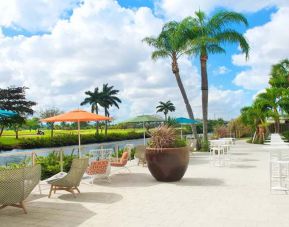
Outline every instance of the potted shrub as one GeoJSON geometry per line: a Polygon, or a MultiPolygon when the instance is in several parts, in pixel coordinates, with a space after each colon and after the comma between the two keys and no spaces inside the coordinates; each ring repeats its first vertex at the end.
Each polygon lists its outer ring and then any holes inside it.
{"type": "Polygon", "coordinates": [[[159,181],[168,182],[178,181],[182,178],[186,171],[188,166],[189,160],[189,149],[186,145],[185,140],[181,140],[177,138],[176,132],[174,128],[170,127],[164,125],[157,128],[150,133],[151,137],[146,150],[146,157],[147,163],[149,170],[155,179],[159,181]]]}

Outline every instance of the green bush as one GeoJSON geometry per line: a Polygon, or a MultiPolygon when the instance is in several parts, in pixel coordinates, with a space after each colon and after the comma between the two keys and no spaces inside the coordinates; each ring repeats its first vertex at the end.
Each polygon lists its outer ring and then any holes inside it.
{"type": "Polygon", "coordinates": [[[288,142],[289,138],[289,131],[286,131],[282,133],[282,134],[288,142]]]}
{"type": "MultiPolygon", "coordinates": [[[[136,148],[133,148],[131,151],[131,157],[130,158],[131,160],[134,159],[135,151],[136,153],[136,148]]],[[[122,155],[124,151],[124,149],[120,149],[119,151],[118,149],[118,157],[120,158],[122,155]]],[[[114,154],[113,152],[112,157],[117,157],[115,152],[114,154]]]]}
{"type": "MultiPolygon", "coordinates": [[[[60,162],[60,152],[52,152],[47,156],[43,156],[37,157],[36,162],[36,163],[41,165],[41,180],[46,179],[60,172],[61,163],[60,162]]],[[[73,159],[78,157],[72,153],[74,152],[72,152],[71,155],[63,155],[63,170],[64,172],[68,172],[71,166],[72,162],[73,159]]]]}
{"type": "Polygon", "coordinates": [[[9,169],[13,169],[22,168],[26,166],[27,166],[30,161],[30,159],[26,159],[24,160],[19,163],[9,163],[8,165],[4,166],[0,166],[0,170],[9,169]]]}
{"type": "Polygon", "coordinates": [[[199,150],[206,152],[210,151],[209,150],[210,145],[209,141],[204,141],[203,139],[201,142],[201,149],[199,150]]]}
{"type": "MultiPolygon", "coordinates": [[[[59,167],[61,166],[60,159],[60,153],[55,151],[50,153],[49,152],[48,156],[37,156],[36,160],[36,164],[40,164],[41,166],[41,180],[46,179],[60,172],[61,168],[59,167]]],[[[0,166],[0,170],[6,169],[10,169],[21,168],[29,165],[29,162],[31,165],[31,158],[28,158],[19,163],[10,163],[6,166],[0,166]]],[[[72,162],[73,159],[77,158],[77,156],[73,154],[73,150],[70,155],[63,155],[63,170],[64,172],[68,172],[71,166],[72,162]]]]}
{"type": "MultiPolygon", "coordinates": [[[[38,148],[51,147],[67,146],[72,145],[77,145],[78,143],[78,135],[64,134],[66,135],[61,135],[55,136],[51,138],[47,137],[28,138],[24,138],[20,139],[19,146],[20,147],[24,149],[38,148]]],[[[124,133],[112,133],[107,136],[103,135],[99,135],[91,134],[81,135],[81,140],[82,144],[86,144],[97,143],[106,142],[117,141],[126,140],[137,139],[142,138],[143,134],[140,132],[128,132],[124,133]]]]}
{"type": "Polygon", "coordinates": [[[187,143],[185,139],[176,139],[174,145],[175,148],[182,147],[188,146],[187,145],[187,143]]]}

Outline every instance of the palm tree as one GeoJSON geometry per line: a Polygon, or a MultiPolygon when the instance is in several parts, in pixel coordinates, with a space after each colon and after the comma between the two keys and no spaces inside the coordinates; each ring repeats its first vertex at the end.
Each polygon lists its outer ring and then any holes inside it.
{"type": "Polygon", "coordinates": [[[289,60],[288,59],[284,59],[277,64],[273,65],[271,71],[270,75],[271,75],[269,82],[272,88],[277,89],[279,94],[278,100],[278,104],[280,109],[280,113],[282,114],[284,110],[288,115],[289,111],[289,64],[289,60]]]}
{"type": "Polygon", "coordinates": [[[274,123],[275,129],[275,133],[279,133],[280,129],[280,116],[278,110],[278,109],[280,105],[280,101],[282,100],[281,95],[282,97],[282,89],[273,87],[266,89],[266,92],[262,93],[260,93],[257,97],[255,101],[256,105],[257,103],[267,115],[268,117],[272,117],[274,119],[275,125],[274,123]]]}
{"type": "Polygon", "coordinates": [[[264,127],[266,127],[266,114],[263,109],[259,104],[255,102],[252,106],[242,108],[241,111],[241,121],[246,125],[250,126],[255,132],[252,141],[254,144],[256,137],[259,141],[265,139],[263,138],[264,134],[264,127]]]}
{"type": "MultiPolygon", "coordinates": [[[[178,64],[178,59],[184,55],[191,54],[191,48],[187,40],[186,29],[183,25],[177,22],[170,22],[165,24],[160,34],[156,37],[147,37],[142,40],[156,50],[153,51],[151,56],[154,61],[160,58],[170,58],[171,62],[172,71],[176,79],[179,88],[183,98],[188,114],[191,119],[194,119],[194,115],[190,104],[184,87],[180,76],[180,72],[178,64]]],[[[192,130],[195,138],[198,138],[196,127],[195,125],[192,125],[192,130]]]]}
{"type": "MultiPolygon", "coordinates": [[[[114,86],[108,86],[108,84],[103,84],[102,92],[101,96],[101,100],[100,105],[104,108],[105,112],[105,116],[110,116],[109,109],[110,107],[114,106],[118,108],[119,110],[119,105],[117,104],[121,103],[121,100],[116,96],[119,92],[119,90],[114,89],[114,86]]],[[[107,122],[106,120],[105,127],[105,135],[107,135],[107,122]]]]}
{"type": "MultiPolygon", "coordinates": [[[[81,105],[85,105],[87,104],[91,105],[91,112],[94,113],[98,114],[99,110],[99,106],[102,101],[102,94],[103,93],[99,92],[99,88],[95,88],[94,91],[86,91],[85,93],[87,96],[81,104],[81,105]]],[[[96,134],[99,134],[99,125],[97,121],[96,124],[96,134]]]]}
{"type": "Polygon", "coordinates": [[[168,112],[174,112],[176,109],[173,103],[169,100],[170,101],[164,102],[160,101],[158,106],[156,108],[158,113],[159,112],[163,112],[165,116],[165,121],[167,121],[167,116],[168,112]]]}
{"type": "Polygon", "coordinates": [[[269,83],[272,87],[285,88],[289,88],[289,61],[288,59],[284,59],[277,64],[273,65],[271,71],[271,77],[269,81],[269,83]]]}
{"type": "Polygon", "coordinates": [[[211,54],[225,53],[224,44],[231,43],[235,43],[239,44],[242,51],[248,59],[249,45],[243,35],[230,26],[235,23],[236,24],[243,24],[248,26],[247,19],[241,14],[233,12],[224,11],[220,11],[208,18],[203,11],[196,12],[194,17],[187,17],[182,21],[183,27],[191,28],[189,34],[186,29],[187,36],[191,43],[193,53],[200,56],[201,70],[201,79],[202,101],[203,123],[203,137],[204,141],[207,141],[208,123],[208,86],[207,65],[208,55],[211,54]]]}

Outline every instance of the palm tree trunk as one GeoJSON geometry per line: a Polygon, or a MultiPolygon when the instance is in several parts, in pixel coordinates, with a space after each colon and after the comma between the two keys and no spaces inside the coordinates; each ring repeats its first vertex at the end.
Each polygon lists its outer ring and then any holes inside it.
{"type": "Polygon", "coordinates": [[[274,123],[275,133],[280,133],[280,120],[277,108],[275,107],[273,110],[276,115],[276,117],[274,117],[274,123]]]}
{"type": "MultiPolygon", "coordinates": [[[[178,64],[176,55],[174,53],[172,60],[172,71],[174,74],[179,88],[183,98],[188,114],[190,118],[190,119],[194,120],[194,115],[190,104],[184,87],[182,81],[180,77],[178,64]]],[[[197,132],[196,127],[193,123],[191,126],[192,128],[192,132],[195,138],[198,139],[198,135],[197,132]]]]}
{"type": "Polygon", "coordinates": [[[280,122],[279,118],[276,118],[275,121],[275,133],[280,133],[280,122]]]}
{"type": "Polygon", "coordinates": [[[202,56],[200,57],[201,65],[201,81],[202,99],[202,103],[203,121],[203,141],[207,141],[208,139],[208,134],[207,136],[208,130],[208,86],[207,67],[207,56],[202,56]]]}
{"type": "MultiPolygon", "coordinates": [[[[96,134],[99,135],[99,123],[100,122],[96,121],[96,134]]],[[[96,104],[95,111],[97,115],[98,113],[98,107],[96,104]]]]}
{"type": "MultiPolygon", "coordinates": [[[[107,132],[108,122],[106,119],[105,124],[105,136],[107,136],[107,132]]],[[[105,110],[105,116],[108,116],[106,107],[105,110]]]]}
{"type": "Polygon", "coordinates": [[[164,113],[165,117],[165,123],[167,120],[167,115],[168,114],[164,113]]]}

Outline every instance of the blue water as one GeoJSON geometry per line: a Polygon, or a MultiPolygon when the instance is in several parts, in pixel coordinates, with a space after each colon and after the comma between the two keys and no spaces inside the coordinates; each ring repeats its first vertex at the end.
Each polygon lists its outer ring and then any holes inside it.
{"type": "MultiPolygon", "coordinates": [[[[0,166],[2,165],[6,165],[10,163],[18,163],[24,160],[28,157],[32,157],[31,156],[30,152],[44,151],[40,153],[36,153],[38,157],[39,156],[46,156],[53,151],[58,151],[63,149],[64,153],[70,155],[74,149],[74,154],[77,155],[78,153],[78,145],[59,147],[52,148],[48,148],[26,149],[14,149],[10,151],[1,151],[0,154],[3,154],[8,155],[12,153],[19,152],[27,152],[27,155],[22,155],[3,157],[0,156],[0,166]]],[[[90,150],[102,148],[107,149],[113,149],[115,153],[115,145],[118,145],[118,149],[122,149],[126,144],[132,144],[136,146],[137,145],[143,144],[143,139],[137,139],[135,140],[128,140],[105,143],[89,144],[81,146],[82,152],[82,154],[88,153],[89,151],[90,150]]]]}

